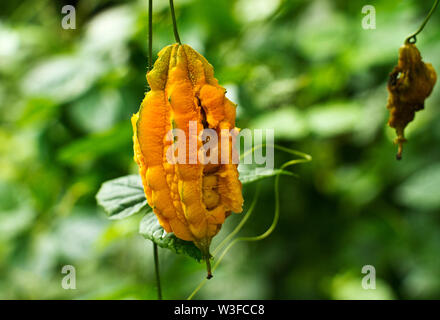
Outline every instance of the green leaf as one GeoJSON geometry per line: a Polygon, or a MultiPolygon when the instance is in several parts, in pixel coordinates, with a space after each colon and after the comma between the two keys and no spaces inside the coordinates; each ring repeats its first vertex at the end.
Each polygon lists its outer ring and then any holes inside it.
{"type": "Polygon", "coordinates": [[[97,90],[91,90],[80,98],[76,100],[68,110],[70,117],[75,123],[76,127],[77,126],[86,132],[100,132],[111,129],[117,120],[120,113],[124,106],[124,102],[122,100],[120,92],[112,88],[104,88],[97,90]]]}
{"type": "Polygon", "coordinates": [[[357,103],[347,102],[334,102],[329,104],[314,106],[308,111],[307,116],[310,130],[315,134],[321,137],[331,137],[352,132],[357,128],[358,124],[364,121],[361,113],[362,109],[357,103]]]}
{"type": "Polygon", "coordinates": [[[57,109],[58,111],[59,104],[54,103],[52,100],[45,98],[31,98],[26,101],[26,104],[18,122],[21,125],[27,125],[35,123],[46,123],[55,116],[57,109]]]}
{"type": "Polygon", "coordinates": [[[21,86],[25,96],[47,98],[60,103],[74,99],[78,97],[92,87],[93,83],[107,70],[103,62],[95,58],[85,59],[80,55],[63,55],[52,57],[37,65],[24,75],[21,86]]]}
{"type": "Polygon", "coordinates": [[[144,191],[141,179],[139,175],[128,175],[103,183],[96,196],[97,201],[100,206],[104,208],[110,219],[122,219],[140,212],[147,212],[151,211],[144,194],[144,191]]]}
{"type": "Polygon", "coordinates": [[[253,128],[257,128],[262,130],[267,129],[272,129],[277,128],[274,132],[276,138],[289,139],[293,140],[302,138],[306,136],[309,132],[308,125],[302,113],[301,113],[296,109],[292,106],[288,106],[262,115],[257,117],[251,122],[250,127],[253,128]]]}
{"type": "MultiPolygon", "coordinates": [[[[140,234],[163,248],[169,249],[178,254],[184,254],[199,261],[203,258],[200,251],[192,242],[182,240],[178,238],[172,233],[167,233],[160,225],[155,215],[151,210],[146,200],[140,175],[129,175],[104,182],[96,196],[98,204],[108,213],[110,219],[122,219],[140,212],[145,212],[147,213],[140,222],[140,234]]],[[[270,169],[248,165],[239,165],[240,179],[243,184],[251,183],[269,177],[279,174],[294,175],[290,172],[278,169],[270,169]]]]}
{"type": "Polygon", "coordinates": [[[104,132],[99,132],[91,134],[83,138],[78,139],[59,150],[57,155],[57,159],[62,162],[68,164],[77,164],[93,160],[101,156],[113,153],[117,150],[125,149],[130,150],[131,148],[130,143],[132,136],[132,129],[129,123],[125,121],[104,132]]]}
{"type": "Polygon", "coordinates": [[[159,246],[163,248],[169,249],[174,252],[178,254],[184,254],[189,256],[197,260],[197,261],[201,261],[202,257],[200,250],[195,246],[193,242],[187,241],[182,240],[178,238],[172,233],[167,233],[160,225],[154,213],[149,213],[143,217],[140,223],[139,233],[147,239],[151,240],[159,246]]]}
{"type": "Polygon", "coordinates": [[[435,164],[421,169],[411,176],[405,181],[402,184],[397,190],[397,197],[400,202],[401,203],[411,208],[421,210],[434,210],[440,208],[440,199],[439,195],[440,183],[440,164],[435,164]]]}
{"type": "Polygon", "coordinates": [[[178,254],[185,254],[199,261],[201,260],[201,251],[191,242],[185,241],[178,238],[172,233],[166,233],[159,223],[154,213],[148,205],[145,195],[141,179],[139,175],[130,175],[104,182],[96,196],[98,204],[103,207],[111,219],[122,219],[141,212],[147,213],[141,221],[139,233],[163,248],[169,249],[178,254]]]}

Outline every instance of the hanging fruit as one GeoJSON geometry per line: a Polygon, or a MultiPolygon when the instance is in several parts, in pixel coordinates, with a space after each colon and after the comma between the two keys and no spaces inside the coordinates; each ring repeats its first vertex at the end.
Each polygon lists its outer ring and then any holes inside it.
{"type": "Polygon", "coordinates": [[[138,165],[148,202],[156,215],[162,227],[168,232],[173,232],[178,238],[193,242],[200,249],[208,267],[208,278],[211,277],[209,260],[210,256],[209,249],[211,240],[219,231],[226,217],[232,212],[241,213],[243,203],[241,183],[238,178],[237,164],[232,161],[233,154],[232,137],[235,127],[235,113],[236,105],[225,97],[225,90],[214,77],[213,68],[203,56],[187,45],[173,44],[162,49],[159,53],[153,69],[147,73],[147,80],[151,89],[146,95],[138,112],[132,118],[134,150],[134,158],[138,165]],[[208,129],[215,130],[219,141],[213,149],[218,150],[218,160],[213,163],[204,163],[198,154],[206,142],[202,138],[203,131],[208,129]],[[185,163],[170,161],[169,154],[175,155],[174,149],[170,150],[176,142],[167,138],[172,129],[181,129],[185,134],[185,163]],[[191,138],[196,142],[196,148],[189,148],[191,138]],[[221,160],[222,148],[227,156],[227,161],[221,160]],[[191,132],[191,123],[195,123],[195,132],[191,132]]]}
{"type": "Polygon", "coordinates": [[[387,87],[389,94],[387,107],[390,113],[388,125],[396,130],[397,136],[395,142],[398,146],[398,151],[396,157],[399,161],[402,157],[403,143],[407,141],[404,135],[404,131],[406,127],[414,118],[417,111],[424,109],[424,102],[431,93],[435,84],[437,78],[436,73],[433,67],[430,63],[424,63],[420,53],[415,44],[417,40],[417,35],[421,33],[440,2],[440,0],[435,0],[433,6],[416,32],[407,37],[404,44],[399,50],[399,55],[398,64],[390,74],[387,87]]]}
{"type": "Polygon", "coordinates": [[[404,129],[414,118],[417,111],[424,109],[424,101],[431,93],[437,78],[436,73],[433,67],[430,63],[423,63],[421,55],[415,44],[408,41],[399,49],[399,57],[398,64],[390,74],[388,84],[389,95],[387,108],[389,109],[390,115],[388,125],[396,130],[397,136],[395,142],[398,146],[397,159],[401,159],[403,143],[407,141],[404,136],[404,129]]]}

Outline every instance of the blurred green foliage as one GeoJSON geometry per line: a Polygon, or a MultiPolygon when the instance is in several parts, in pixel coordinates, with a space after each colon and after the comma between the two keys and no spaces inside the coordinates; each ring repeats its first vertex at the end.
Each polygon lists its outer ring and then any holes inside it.
{"type": "MultiPolygon", "coordinates": [[[[217,79],[228,89],[228,96],[238,104],[238,126],[242,128],[276,128],[276,142],[312,155],[314,162],[294,168],[299,178],[281,177],[281,220],[275,233],[263,242],[236,245],[227,256],[213,278],[198,294],[197,298],[315,299],[374,298],[440,298],[440,149],[435,146],[440,144],[440,90],[437,84],[423,111],[407,129],[408,140],[401,163],[395,161],[394,131],[386,127],[386,78],[397,61],[397,51],[407,35],[418,27],[431,5],[430,1],[402,0],[347,1],[341,0],[175,0],[181,39],[203,53],[215,67],[217,79]],[[377,15],[377,29],[362,30],[362,7],[367,4],[375,5],[377,15]],[[364,265],[376,266],[377,290],[363,290],[361,269],[364,265]]],[[[96,204],[95,195],[102,182],[137,171],[132,155],[130,117],[137,109],[146,89],[147,41],[147,1],[92,0],[71,2],[58,0],[20,1],[2,0],[0,17],[0,299],[155,299],[155,289],[151,243],[138,234],[140,215],[119,221],[110,221],[96,204]],[[61,267],[68,264],[75,266],[77,272],[76,291],[61,288],[61,267]],[[76,30],[61,29],[61,8],[68,3],[76,7],[76,30]]],[[[204,266],[188,258],[160,250],[164,298],[186,298],[204,276],[204,266]]],[[[248,235],[259,234],[271,223],[274,207],[273,178],[260,182],[262,190],[256,211],[242,233],[248,235]]],[[[424,59],[440,71],[440,12],[436,12],[418,39],[418,46],[424,59]]],[[[167,1],[155,0],[153,52],[174,41],[167,1]]],[[[239,221],[239,215],[229,218],[216,241],[224,237],[239,221]]],[[[251,202],[254,190],[251,185],[244,190],[246,205],[251,202]]],[[[278,166],[290,157],[277,151],[275,160],[278,166]]]]}

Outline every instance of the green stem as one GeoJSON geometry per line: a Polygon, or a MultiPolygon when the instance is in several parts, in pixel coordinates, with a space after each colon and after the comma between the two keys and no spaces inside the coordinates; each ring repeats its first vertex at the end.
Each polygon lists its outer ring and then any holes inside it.
{"type": "Polygon", "coordinates": [[[206,261],[207,271],[207,275],[206,279],[208,280],[212,278],[213,277],[212,274],[210,259],[210,256],[206,256],[205,261],[206,261]]]}
{"type": "Polygon", "coordinates": [[[417,31],[410,35],[406,38],[405,43],[412,43],[412,44],[416,43],[417,40],[416,37],[424,28],[427,23],[436,9],[440,1],[440,0],[435,0],[433,7],[431,9],[421,25],[418,29],[417,31]]]}
{"type": "Polygon", "coordinates": [[[155,275],[156,279],[157,291],[158,300],[162,300],[162,295],[160,278],[159,267],[158,251],[158,247],[156,243],[153,243],[154,260],[155,266],[155,275]]]}
{"type": "Polygon", "coordinates": [[[153,62],[152,50],[153,36],[152,28],[153,30],[152,18],[153,14],[152,9],[153,11],[153,0],[149,0],[149,5],[148,24],[148,70],[149,72],[152,68],[153,62]]]}
{"type": "Polygon", "coordinates": [[[182,44],[181,43],[180,37],[178,31],[177,24],[174,7],[174,3],[173,0],[169,0],[170,8],[172,19],[173,25],[173,29],[175,40],[178,44],[182,44]]]}
{"type": "MultiPolygon", "coordinates": [[[[153,0],[149,0],[148,15],[148,71],[152,70],[153,62],[152,50],[153,38],[153,22],[152,24],[153,17],[153,0]]],[[[153,242],[153,251],[155,270],[155,274],[157,290],[157,294],[158,300],[162,300],[162,292],[161,287],[159,267],[158,248],[157,244],[153,242]]]]}

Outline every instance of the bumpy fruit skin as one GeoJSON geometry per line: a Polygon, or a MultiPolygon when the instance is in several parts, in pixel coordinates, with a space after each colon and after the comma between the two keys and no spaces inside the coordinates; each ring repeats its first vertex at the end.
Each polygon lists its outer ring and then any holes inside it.
{"type": "Polygon", "coordinates": [[[204,57],[187,45],[174,44],[161,49],[153,69],[147,75],[147,80],[151,88],[142,102],[139,112],[132,116],[134,152],[134,158],[138,165],[148,203],[153,209],[162,227],[168,232],[173,232],[178,238],[194,242],[201,250],[204,255],[209,257],[209,247],[211,240],[219,231],[226,217],[232,212],[242,212],[242,185],[238,178],[237,164],[232,164],[232,136],[229,130],[235,130],[235,113],[236,105],[225,97],[225,90],[214,77],[213,68],[204,57]],[[200,135],[203,130],[209,128],[216,131],[219,138],[217,147],[220,158],[222,148],[220,136],[224,134],[229,141],[228,164],[202,164],[196,154],[191,154],[191,150],[187,147],[186,152],[187,163],[170,163],[167,159],[168,148],[172,147],[173,142],[166,139],[166,134],[174,128],[184,130],[186,137],[186,144],[189,145],[189,120],[197,123],[196,130],[197,151],[204,146],[200,135]],[[196,160],[194,164],[189,162],[191,157],[196,160]],[[220,129],[227,129],[227,133],[220,129]]]}
{"type": "Polygon", "coordinates": [[[388,125],[396,130],[397,136],[395,143],[399,145],[399,151],[396,158],[401,159],[402,145],[406,140],[404,137],[404,130],[408,123],[412,121],[415,116],[415,112],[423,109],[425,99],[431,94],[437,78],[435,70],[430,63],[423,63],[419,50],[414,44],[407,42],[399,49],[399,57],[398,64],[390,74],[388,84],[389,95],[387,108],[389,109],[390,115],[388,125]]]}

